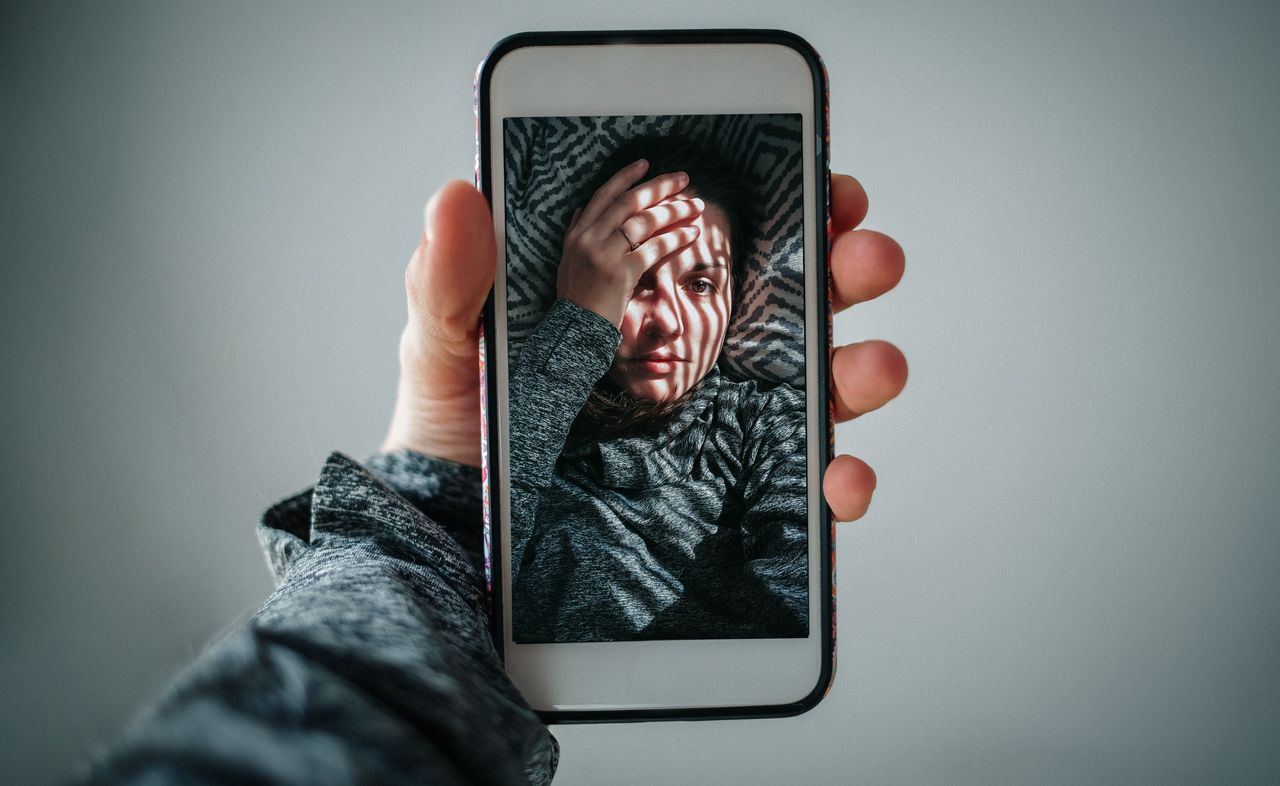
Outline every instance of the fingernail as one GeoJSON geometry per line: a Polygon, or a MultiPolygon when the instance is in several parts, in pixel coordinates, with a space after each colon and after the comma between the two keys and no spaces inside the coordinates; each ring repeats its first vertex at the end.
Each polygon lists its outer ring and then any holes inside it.
{"type": "Polygon", "coordinates": [[[632,166],[639,168],[647,168],[648,164],[646,159],[641,158],[634,162],[632,166]]]}
{"type": "Polygon", "coordinates": [[[691,200],[696,207],[701,210],[705,208],[705,203],[703,199],[695,197],[691,200]]]}
{"type": "Polygon", "coordinates": [[[687,184],[689,180],[689,177],[687,173],[683,171],[676,172],[676,180],[682,184],[687,184]]]}

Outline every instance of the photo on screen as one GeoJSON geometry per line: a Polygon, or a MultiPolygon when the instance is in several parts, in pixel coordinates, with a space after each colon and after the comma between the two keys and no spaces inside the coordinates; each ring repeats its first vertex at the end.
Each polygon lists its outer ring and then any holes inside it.
{"type": "Polygon", "coordinates": [[[804,637],[808,635],[808,495],[806,445],[802,129],[799,113],[504,118],[503,124],[507,334],[512,636],[517,643],[804,637]]]}

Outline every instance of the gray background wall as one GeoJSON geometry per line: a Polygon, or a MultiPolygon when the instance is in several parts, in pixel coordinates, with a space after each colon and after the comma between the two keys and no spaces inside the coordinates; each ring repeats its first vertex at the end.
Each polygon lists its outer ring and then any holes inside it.
{"type": "Polygon", "coordinates": [[[7,5],[0,13],[3,320],[3,545],[0,551],[0,769],[9,783],[56,781],[107,739],[205,644],[254,608],[271,586],[251,528],[264,505],[311,482],[330,449],[365,456],[381,440],[393,399],[404,265],[419,234],[421,205],[440,181],[472,172],[471,82],[478,58],[503,34],[528,29],[738,25],[793,28],[824,54],[831,78],[833,164],[862,178],[873,200],[868,225],[895,234],[909,254],[901,290],[838,320],[837,339],[892,338],[909,354],[913,376],[900,402],[838,430],[839,444],[874,464],[881,480],[870,515],[840,532],[840,670],[833,692],[813,713],[787,721],[563,727],[561,782],[1166,783],[1274,782],[1280,764],[1279,419],[1276,415],[1280,223],[1280,16],[1274,3],[948,2],[649,3],[372,5],[134,3],[7,5]]]}

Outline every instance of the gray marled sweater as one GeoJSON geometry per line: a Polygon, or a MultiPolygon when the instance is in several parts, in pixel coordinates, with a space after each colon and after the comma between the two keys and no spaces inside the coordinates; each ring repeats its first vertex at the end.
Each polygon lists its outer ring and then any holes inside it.
{"type": "Polygon", "coordinates": [[[405,451],[373,457],[364,467],[339,452],[330,455],[315,486],[270,508],[263,517],[258,531],[280,586],[250,620],[208,649],[90,773],[90,782],[125,783],[453,784],[549,782],[557,763],[557,744],[508,679],[491,643],[477,557],[480,529],[480,477],[477,469],[405,451]]]}
{"type": "MultiPolygon", "coordinates": [[[[491,644],[479,567],[480,475],[474,468],[404,451],[373,457],[363,466],[341,453],[330,454],[315,485],[265,511],[258,532],[280,585],[250,620],[210,647],[87,773],[94,783],[433,783],[548,783],[556,768],[558,745],[507,678],[491,644]]],[[[588,612],[590,636],[797,635],[804,632],[803,406],[789,388],[766,392],[711,376],[655,442],[620,441],[580,447],[558,462],[569,424],[616,351],[618,333],[599,316],[559,303],[540,329],[543,337],[514,376],[550,402],[527,413],[544,420],[512,454],[521,481],[512,492],[517,509],[538,513],[513,522],[527,544],[520,578],[532,607],[588,612]],[[609,515],[583,519],[588,497],[609,515]]]]}
{"type": "Polygon", "coordinates": [[[607,320],[570,302],[558,299],[522,347],[510,381],[513,638],[525,642],[797,636],[807,635],[806,502],[804,398],[785,384],[766,390],[755,382],[732,382],[713,370],[698,386],[693,396],[658,433],[567,445],[568,432],[595,384],[606,374],[620,343],[620,333],[607,320]]]}

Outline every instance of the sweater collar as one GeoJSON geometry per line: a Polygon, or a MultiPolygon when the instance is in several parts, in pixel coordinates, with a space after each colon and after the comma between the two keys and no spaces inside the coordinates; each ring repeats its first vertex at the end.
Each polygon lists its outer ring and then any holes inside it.
{"type": "Polygon", "coordinates": [[[657,432],[640,436],[623,436],[565,448],[562,459],[572,460],[590,476],[606,487],[631,489],[652,488],[691,477],[694,462],[706,439],[714,412],[713,404],[721,384],[720,372],[714,366],[699,383],[692,397],[657,432]]]}

